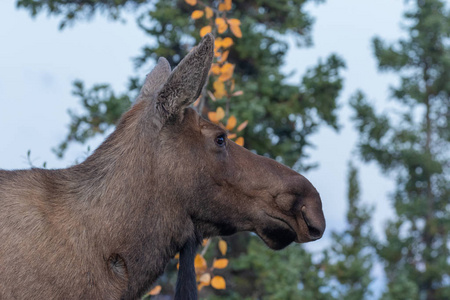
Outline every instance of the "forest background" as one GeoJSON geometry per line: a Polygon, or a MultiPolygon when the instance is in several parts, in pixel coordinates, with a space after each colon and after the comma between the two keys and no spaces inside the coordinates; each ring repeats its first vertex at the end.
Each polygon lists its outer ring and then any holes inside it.
{"type": "MultiPolygon", "coordinates": [[[[234,41],[228,61],[235,64],[236,88],[244,94],[231,98],[229,115],[236,115],[239,123],[248,120],[248,126],[241,132],[247,147],[280,160],[304,173],[321,192],[328,229],[323,240],[302,247],[295,245],[276,254],[266,250],[254,237],[245,234],[227,240],[229,265],[218,273],[228,283],[224,290],[205,287],[202,291],[204,297],[263,299],[344,299],[382,298],[401,299],[443,299],[449,295],[448,259],[449,181],[448,143],[449,93],[449,10],[447,1],[329,1],[238,1],[234,1],[228,17],[241,20],[242,38],[226,32],[234,41]],[[419,237],[424,242],[413,244],[412,237],[419,237]],[[405,43],[397,44],[400,39],[412,42],[410,47],[405,43]],[[414,12],[408,20],[404,12],[414,12]],[[406,148],[418,150],[405,153],[406,148]]],[[[0,113],[0,167],[7,169],[25,168],[29,166],[65,167],[83,159],[110,132],[117,117],[130,103],[136,88],[154,63],[152,53],[168,57],[173,67],[199,38],[199,30],[209,21],[193,20],[190,14],[198,8],[183,1],[141,1],[128,1],[131,5],[117,8],[123,1],[85,1],[85,8],[70,14],[70,1],[22,1],[0,3],[0,99],[2,106],[0,113]],[[53,153],[68,135],[67,125],[81,116],[87,120],[72,139],[86,140],[84,144],[70,142],[62,160],[53,153]],[[99,122],[79,99],[113,104],[109,114],[98,114],[99,122]],[[156,20],[172,27],[162,30],[153,24],[156,20]],[[181,30],[177,35],[169,35],[173,28],[181,30]],[[87,22],[91,3],[94,10],[87,22]],[[67,108],[73,110],[72,119],[67,113],[67,108]]],[[[170,294],[174,270],[172,266],[160,283],[163,288],[161,294],[170,294]]],[[[214,111],[222,103],[209,100],[207,109],[214,111]]],[[[208,263],[221,254],[212,248],[208,263]]]]}

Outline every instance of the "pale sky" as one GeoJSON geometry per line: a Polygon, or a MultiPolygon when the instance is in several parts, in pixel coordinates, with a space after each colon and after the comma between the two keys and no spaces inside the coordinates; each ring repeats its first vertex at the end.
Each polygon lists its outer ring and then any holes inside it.
{"type": "MultiPolygon", "coordinates": [[[[33,20],[26,11],[15,9],[15,1],[0,1],[0,169],[27,169],[26,154],[30,149],[34,165],[41,166],[44,160],[49,168],[65,167],[84,157],[87,146],[72,146],[65,158],[60,161],[50,150],[63,140],[68,131],[68,109],[80,109],[77,98],[71,95],[73,80],[83,79],[88,87],[96,83],[110,83],[116,92],[124,91],[128,76],[134,73],[131,58],[140,54],[140,48],[150,40],[137,27],[131,17],[126,24],[109,22],[102,16],[97,16],[92,22],[81,22],[62,31],[58,31],[58,20],[42,15],[33,20]]],[[[371,39],[377,35],[389,41],[394,41],[405,34],[400,28],[404,4],[403,0],[329,0],[320,5],[308,4],[308,9],[317,20],[313,28],[314,46],[308,49],[296,49],[293,42],[282,70],[296,72],[290,81],[298,84],[306,68],[316,65],[319,58],[325,59],[330,53],[338,53],[346,62],[344,89],[339,99],[342,108],[339,115],[342,128],[339,134],[324,128],[312,139],[317,148],[309,150],[311,160],[321,163],[319,168],[304,175],[316,186],[322,197],[327,226],[326,237],[333,230],[341,230],[345,224],[347,167],[348,160],[356,157],[354,150],[358,136],[349,120],[352,113],[347,104],[350,95],[361,88],[376,104],[379,111],[389,110],[388,88],[397,82],[396,76],[378,73],[371,47],[371,39]]],[[[381,174],[377,166],[359,163],[362,194],[362,201],[376,205],[373,222],[377,233],[381,233],[385,221],[392,213],[388,194],[393,191],[394,180],[381,174]]],[[[328,243],[326,238],[308,245],[311,250],[324,247],[328,243]]],[[[105,137],[100,137],[88,143],[94,149],[105,137]]]]}

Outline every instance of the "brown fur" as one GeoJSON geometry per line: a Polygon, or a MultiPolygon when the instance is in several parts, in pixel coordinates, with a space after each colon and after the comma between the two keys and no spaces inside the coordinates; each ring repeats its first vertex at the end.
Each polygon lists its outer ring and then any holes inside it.
{"type": "Polygon", "coordinates": [[[203,87],[211,64],[214,41],[208,34],[199,46],[192,51],[171,74],[166,60],[161,59],[153,72],[148,76],[138,101],[121,119],[116,129],[96,151],[84,162],[67,169],[55,170],[36,169],[13,171],[0,170],[0,299],[135,299],[143,295],[162,272],[169,259],[190,239],[248,231],[256,232],[270,248],[279,249],[293,242],[307,242],[321,237],[325,227],[320,198],[313,186],[301,175],[270,159],[256,155],[227,139],[224,148],[217,145],[217,137],[226,134],[221,128],[203,119],[193,110],[186,107],[194,101],[203,87]]]}

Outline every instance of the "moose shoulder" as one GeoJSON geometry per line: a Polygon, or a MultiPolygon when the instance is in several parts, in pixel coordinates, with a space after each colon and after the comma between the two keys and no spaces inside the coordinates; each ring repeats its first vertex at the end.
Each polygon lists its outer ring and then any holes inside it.
{"type": "Polygon", "coordinates": [[[202,118],[188,106],[200,95],[208,75],[213,56],[214,38],[208,34],[198,46],[189,53],[172,72],[167,61],[161,58],[155,68],[148,76],[136,103],[121,119],[116,129],[96,151],[82,163],[66,169],[56,170],[37,169],[0,172],[0,299],[136,299],[143,295],[162,272],[169,259],[186,245],[194,244],[203,237],[232,234],[239,231],[254,231],[271,248],[280,249],[294,242],[307,242],[321,238],[325,225],[320,196],[310,182],[301,175],[273,160],[256,155],[228,139],[224,130],[202,118]]]}

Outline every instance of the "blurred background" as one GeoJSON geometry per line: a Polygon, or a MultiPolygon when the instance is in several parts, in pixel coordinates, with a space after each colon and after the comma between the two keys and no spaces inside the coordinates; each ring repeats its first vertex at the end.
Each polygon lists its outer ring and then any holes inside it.
{"type": "MultiPolygon", "coordinates": [[[[211,75],[208,89],[197,108],[205,117],[229,127],[231,133],[247,148],[278,160],[304,174],[321,193],[328,229],[321,240],[305,245],[292,245],[278,252],[271,251],[254,235],[246,233],[209,241],[199,250],[207,267],[198,266],[200,297],[207,299],[450,299],[449,233],[450,225],[450,129],[450,33],[449,0],[379,1],[337,0],[223,0],[18,0],[0,2],[0,168],[19,169],[32,167],[61,168],[83,161],[113,129],[120,115],[131,106],[146,75],[160,56],[166,57],[174,68],[208,29],[225,42],[216,46],[216,69],[211,75]],[[204,274],[225,279],[225,286],[214,284],[204,274]],[[213,268],[215,258],[227,259],[227,267],[213,268]]],[[[152,298],[170,299],[176,278],[175,259],[157,284],[161,287],[152,298]]]]}

